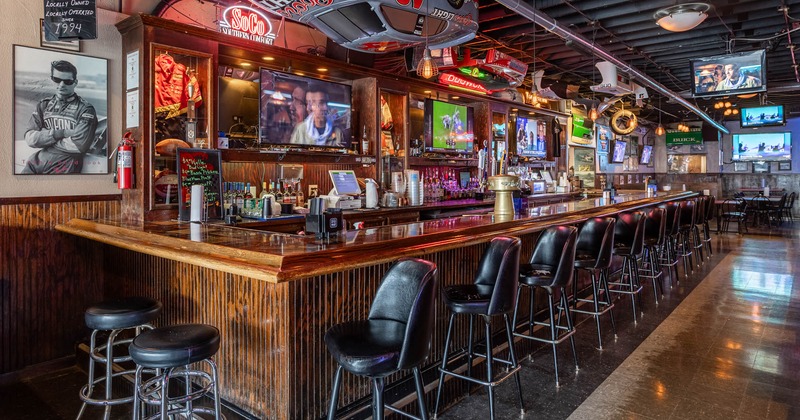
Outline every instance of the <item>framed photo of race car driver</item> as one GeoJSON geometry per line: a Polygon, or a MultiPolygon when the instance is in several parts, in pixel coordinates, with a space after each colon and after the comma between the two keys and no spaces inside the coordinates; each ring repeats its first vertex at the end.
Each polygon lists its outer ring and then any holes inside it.
{"type": "Polygon", "coordinates": [[[108,101],[108,62],[104,59],[65,52],[14,45],[14,95],[13,120],[14,174],[24,175],[107,174],[109,170],[107,129],[108,101]]]}

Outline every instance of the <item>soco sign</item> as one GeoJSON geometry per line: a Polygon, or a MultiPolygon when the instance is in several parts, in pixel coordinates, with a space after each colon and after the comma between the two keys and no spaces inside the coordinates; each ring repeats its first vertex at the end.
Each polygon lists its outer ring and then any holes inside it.
{"type": "Polygon", "coordinates": [[[224,10],[219,26],[222,33],[257,42],[272,45],[276,36],[272,31],[272,25],[268,18],[260,12],[254,9],[244,6],[233,6],[224,10]]]}

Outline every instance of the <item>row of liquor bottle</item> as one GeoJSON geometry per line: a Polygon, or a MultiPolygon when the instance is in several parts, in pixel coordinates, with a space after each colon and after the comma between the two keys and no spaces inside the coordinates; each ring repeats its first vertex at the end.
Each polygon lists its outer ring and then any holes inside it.
{"type": "Polygon", "coordinates": [[[262,188],[260,193],[256,195],[257,187],[248,182],[224,182],[223,189],[224,204],[226,209],[236,207],[241,212],[249,212],[255,210],[259,210],[264,197],[271,196],[276,203],[283,204],[292,204],[300,207],[304,205],[305,198],[302,191],[302,187],[299,180],[279,180],[277,184],[270,180],[268,184],[266,181],[262,182],[262,188]]]}

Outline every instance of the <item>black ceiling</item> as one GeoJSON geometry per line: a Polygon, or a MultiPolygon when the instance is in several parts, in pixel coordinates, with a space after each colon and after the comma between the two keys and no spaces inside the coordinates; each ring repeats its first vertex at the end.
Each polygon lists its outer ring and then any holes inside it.
{"type": "MultiPolygon", "coordinates": [[[[766,48],[767,93],[749,99],[729,98],[740,106],[764,103],[784,104],[800,114],[800,80],[792,53],[800,55],[800,51],[794,51],[790,37],[798,43],[800,32],[788,33],[800,26],[800,0],[735,0],[706,2],[713,6],[708,18],[693,30],[677,33],[667,31],[656,25],[653,16],[660,9],[683,2],[660,0],[636,1],[610,0],[535,0],[527,3],[555,20],[561,25],[589,40],[651,77],[673,92],[684,93],[686,98],[715,117],[713,105],[717,99],[693,99],[687,95],[691,87],[689,59],[766,48]]],[[[479,34],[467,46],[473,49],[498,48],[528,63],[529,71],[543,69],[546,77],[577,85],[584,96],[591,96],[590,85],[600,84],[602,78],[593,65],[597,60],[589,51],[575,47],[576,43],[558,37],[495,1],[482,1],[479,10],[479,34]]],[[[682,106],[668,103],[666,98],[661,98],[661,108],[681,118],[687,117],[682,106]]],[[[648,87],[650,111],[659,104],[659,94],[648,87]]]]}

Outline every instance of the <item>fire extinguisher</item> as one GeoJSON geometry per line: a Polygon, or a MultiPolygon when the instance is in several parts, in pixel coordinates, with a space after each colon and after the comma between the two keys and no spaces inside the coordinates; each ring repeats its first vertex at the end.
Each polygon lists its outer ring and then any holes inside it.
{"type": "Polygon", "coordinates": [[[119,189],[129,189],[134,188],[135,177],[134,174],[134,147],[135,141],[131,132],[127,132],[123,137],[116,150],[117,156],[116,164],[117,168],[115,175],[115,179],[119,189]]]}

